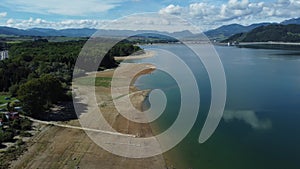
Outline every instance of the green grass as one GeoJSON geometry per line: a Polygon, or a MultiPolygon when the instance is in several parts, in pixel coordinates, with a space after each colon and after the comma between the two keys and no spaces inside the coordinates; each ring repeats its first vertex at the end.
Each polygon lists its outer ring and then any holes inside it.
{"type": "Polygon", "coordinates": [[[59,42],[72,41],[87,40],[87,38],[83,37],[45,37],[47,38],[49,42],[59,42]]]}
{"type": "Polygon", "coordinates": [[[84,78],[79,78],[75,80],[76,84],[83,85],[97,86],[110,87],[111,85],[112,78],[110,77],[96,77],[94,81],[94,77],[82,77],[84,78]]]}
{"type": "Polygon", "coordinates": [[[13,38],[18,36],[13,35],[10,35],[0,34],[1,39],[2,38],[6,38],[11,37],[9,38],[13,37],[13,38]]]}
{"type": "Polygon", "coordinates": [[[300,33],[297,33],[287,32],[287,35],[298,36],[300,36],[300,33]]]}
{"type": "Polygon", "coordinates": [[[6,94],[1,94],[0,97],[0,109],[5,108],[6,108],[6,105],[2,105],[8,103],[8,102],[12,102],[12,101],[16,100],[16,98],[12,98],[9,100],[5,100],[6,97],[10,97],[10,95],[6,94]]]}
{"type": "Polygon", "coordinates": [[[8,41],[7,44],[13,44],[22,43],[22,41],[21,40],[17,40],[15,41],[8,41]]]}
{"type": "Polygon", "coordinates": [[[4,104],[10,101],[11,100],[5,100],[6,97],[9,97],[9,95],[0,95],[0,105],[3,104],[4,104]]]}

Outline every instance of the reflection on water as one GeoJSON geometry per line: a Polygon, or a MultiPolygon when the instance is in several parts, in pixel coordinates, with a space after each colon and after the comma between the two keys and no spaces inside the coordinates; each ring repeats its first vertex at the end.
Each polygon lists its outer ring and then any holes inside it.
{"type": "Polygon", "coordinates": [[[225,122],[230,122],[236,120],[241,120],[245,122],[245,123],[249,125],[254,129],[271,129],[272,127],[272,123],[270,119],[259,119],[254,111],[248,110],[242,110],[238,111],[225,111],[223,115],[223,120],[224,118],[225,122]]]}

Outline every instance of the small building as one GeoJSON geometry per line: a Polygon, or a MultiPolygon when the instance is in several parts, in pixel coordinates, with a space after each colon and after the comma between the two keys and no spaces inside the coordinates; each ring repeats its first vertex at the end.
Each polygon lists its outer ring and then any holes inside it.
{"type": "Polygon", "coordinates": [[[8,52],[7,50],[3,51],[0,51],[0,60],[3,60],[8,58],[9,57],[8,52]]]}

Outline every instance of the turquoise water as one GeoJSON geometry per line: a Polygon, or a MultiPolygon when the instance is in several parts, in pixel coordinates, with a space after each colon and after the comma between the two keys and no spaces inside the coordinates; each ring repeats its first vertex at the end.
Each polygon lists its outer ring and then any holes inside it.
{"type": "MultiPolygon", "coordinates": [[[[211,138],[203,144],[198,143],[198,138],[208,111],[210,106],[211,92],[208,75],[202,64],[193,53],[182,45],[153,45],[151,46],[141,46],[144,48],[158,51],[156,57],[140,60],[134,62],[143,62],[155,64],[159,64],[160,59],[163,55],[160,51],[160,49],[171,51],[181,57],[189,66],[192,70],[197,80],[200,92],[201,104],[197,120],[195,125],[187,136],[182,142],[169,152],[173,166],[177,168],[210,169],[300,169],[300,55],[298,51],[278,50],[252,49],[215,46],[224,66],[227,82],[227,99],[224,115],[217,129],[211,138]]],[[[174,79],[166,73],[158,70],[150,74],[142,76],[136,81],[136,85],[142,89],[161,89],[166,93],[168,100],[167,106],[164,113],[155,123],[159,128],[158,133],[165,130],[173,123],[177,116],[180,105],[180,93],[177,85],[174,79]]]]}

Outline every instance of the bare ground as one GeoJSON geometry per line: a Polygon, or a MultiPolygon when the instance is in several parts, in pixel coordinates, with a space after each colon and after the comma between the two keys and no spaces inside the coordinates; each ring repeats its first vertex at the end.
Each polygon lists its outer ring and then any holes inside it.
{"type": "MultiPolygon", "coordinates": [[[[159,155],[154,157],[141,159],[133,159],[121,157],[110,153],[101,148],[92,141],[83,130],[74,129],[49,125],[45,125],[44,129],[36,135],[28,142],[30,149],[16,161],[12,163],[11,168],[22,169],[72,169],[76,168],[85,169],[162,169],[167,167],[163,156],[159,155]]],[[[105,118],[114,129],[125,134],[137,134],[141,137],[145,137],[152,136],[152,131],[150,125],[148,124],[135,123],[128,120],[119,114],[112,103],[109,88],[101,87],[96,87],[97,99],[106,105],[98,105],[102,113],[105,118]]],[[[145,97],[148,91],[137,92],[137,88],[131,87],[131,91],[137,93],[130,98],[135,107],[141,108],[141,104],[145,97]]],[[[104,72],[97,73],[97,76],[102,77],[111,77],[114,71],[106,71],[104,72]]],[[[60,122],[69,125],[79,126],[79,120],[72,120],[67,122],[60,122]]]]}

